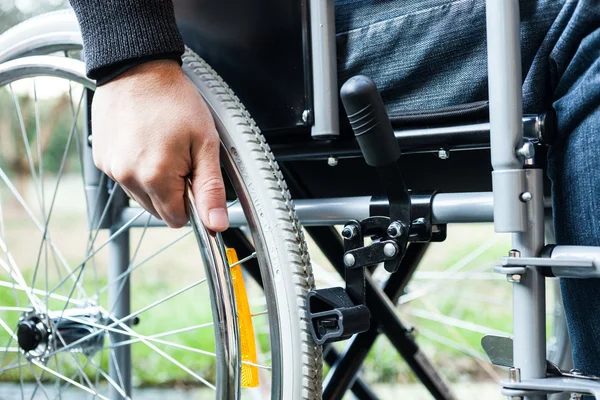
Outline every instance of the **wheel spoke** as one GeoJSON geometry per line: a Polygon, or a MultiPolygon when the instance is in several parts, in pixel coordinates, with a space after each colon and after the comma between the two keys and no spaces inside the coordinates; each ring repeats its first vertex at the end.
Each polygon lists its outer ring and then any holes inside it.
{"type": "MultiPolygon", "coordinates": [[[[100,330],[85,336],[79,339],[59,351],[65,351],[101,333],[105,330],[107,330],[132,319],[142,313],[165,302],[166,301],[175,297],[205,282],[206,282],[206,277],[193,283],[169,295],[146,306],[137,311],[130,314],[120,319],[115,319],[115,321],[110,324],[106,326],[101,326],[102,330],[100,330]]],[[[50,354],[51,355],[57,353],[56,351],[50,354]]]]}
{"type": "MultiPolygon", "coordinates": [[[[19,101],[13,89],[11,83],[8,86],[15,108],[20,128],[21,134],[23,140],[27,158],[32,176],[33,181],[37,182],[38,178],[34,166],[33,159],[29,142],[28,136],[26,132],[24,121],[19,101]]],[[[39,191],[35,189],[36,196],[40,204],[41,209],[41,199],[39,191]]]]}
{"type": "Polygon", "coordinates": [[[459,328],[487,335],[493,335],[506,337],[511,336],[510,333],[490,328],[474,323],[447,316],[440,313],[436,313],[421,309],[410,309],[409,313],[417,318],[424,319],[459,328]]]}
{"type": "MultiPolygon", "coordinates": [[[[475,250],[467,255],[450,267],[446,269],[446,273],[454,273],[459,271],[467,266],[492,247],[498,243],[499,243],[502,238],[498,236],[494,236],[494,237],[481,245],[475,250]]],[[[401,296],[397,304],[406,304],[436,291],[448,284],[444,281],[431,284],[424,287],[401,296]]]]}
{"type": "MultiPolygon", "coordinates": [[[[132,261],[127,269],[122,273],[116,277],[114,281],[100,288],[99,293],[105,292],[109,287],[109,286],[117,283],[122,280],[129,275],[135,270],[142,266],[149,261],[167,249],[186,237],[193,233],[193,230],[190,230],[178,237],[144,259],[134,266],[132,261]]],[[[124,285],[122,284],[119,289],[119,293],[121,292],[124,285]]]]}
{"type": "MultiPolygon", "coordinates": [[[[12,192],[15,197],[30,217],[40,232],[44,233],[44,229],[43,226],[35,216],[23,198],[18,192],[12,183],[8,178],[3,169],[0,168],[0,177],[9,188],[12,192]]],[[[70,273],[70,276],[72,276],[72,271],[67,262],[60,251],[56,246],[50,236],[48,234],[46,240],[50,246],[54,253],[59,259],[64,268],[70,273]]],[[[5,246],[0,245],[3,247],[3,251],[7,251],[5,246]]],[[[72,279],[75,279],[74,275],[72,279]]]]}
{"type": "MultiPolygon", "coordinates": [[[[154,350],[154,351],[174,364],[204,384],[211,389],[216,390],[216,387],[205,379],[201,377],[167,354],[145,339],[142,339],[142,343],[154,350]]],[[[116,320],[112,323],[117,323],[123,327],[131,336],[135,335],[135,332],[131,329],[125,324],[120,323],[119,320],[116,320]]],[[[159,340],[158,338],[153,340],[159,340]]]]}
{"type": "Polygon", "coordinates": [[[82,270],[85,266],[86,262],[93,258],[95,255],[107,245],[124,232],[128,230],[131,225],[145,212],[141,211],[132,218],[120,228],[111,235],[101,246],[97,248],[90,254],[75,268],[70,272],[68,276],[63,279],[57,286],[50,291],[52,294],[72,276],[82,270]]]}
{"type": "MultiPolygon", "coordinates": [[[[38,389],[41,388],[43,393],[46,397],[46,399],[50,400],[50,397],[47,392],[44,385],[42,383],[40,377],[38,377],[34,369],[33,368],[31,363],[29,363],[28,366],[37,383],[36,387],[32,393],[30,400],[33,400],[38,389]]],[[[34,364],[38,365],[37,363],[34,364]]]]}
{"type": "Polygon", "coordinates": [[[104,400],[111,400],[106,397],[94,391],[67,377],[66,376],[55,371],[34,360],[32,363],[51,374],[58,378],[63,380],[83,390],[104,400]]]}
{"type": "MultiPolygon", "coordinates": [[[[36,264],[34,272],[31,286],[35,288],[35,283],[37,276],[41,256],[44,243],[48,235],[48,227],[54,207],[60,183],[63,176],[67,158],[76,126],[77,120],[75,119],[71,126],[60,164],[55,186],[47,216],[45,216],[45,220],[44,229],[42,235],[42,239],[38,251],[36,264]]],[[[79,112],[83,98],[83,95],[78,102],[77,115],[79,112]]],[[[84,296],[85,292],[83,292],[84,296]]]]}

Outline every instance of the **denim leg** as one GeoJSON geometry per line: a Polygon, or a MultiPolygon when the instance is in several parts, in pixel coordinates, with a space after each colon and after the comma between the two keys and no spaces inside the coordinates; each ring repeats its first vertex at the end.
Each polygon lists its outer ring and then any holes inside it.
{"type": "MultiPolygon", "coordinates": [[[[549,155],[549,173],[553,183],[553,198],[554,216],[557,244],[600,246],[600,12],[598,4],[590,2],[587,7],[574,14],[572,26],[565,31],[552,53],[552,57],[561,73],[556,89],[554,107],[557,112],[559,124],[559,140],[551,149],[549,155]]],[[[574,366],[587,374],[600,375],[600,279],[581,280],[573,279],[561,279],[561,286],[570,338],[573,346],[574,366]]]]}

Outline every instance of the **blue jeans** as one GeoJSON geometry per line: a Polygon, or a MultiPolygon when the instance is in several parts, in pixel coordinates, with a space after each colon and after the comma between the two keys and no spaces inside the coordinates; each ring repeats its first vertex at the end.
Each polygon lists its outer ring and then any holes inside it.
{"type": "MultiPolygon", "coordinates": [[[[554,106],[558,119],[558,139],[549,152],[548,172],[552,182],[555,227],[557,243],[564,244],[600,246],[600,0],[522,0],[520,6],[524,112],[537,114],[554,106]]],[[[484,0],[336,0],[338,58],[341,83],[355,74],[364,74],[375,80],[390,111],[396,113],[404,111],[435,109],[487,99],[487,66],[486,55],[485,4],[484,0]]],[[[563,279],[561,285],[575,365],[585,373],[600,376],[600,280],[563,279]]]]}

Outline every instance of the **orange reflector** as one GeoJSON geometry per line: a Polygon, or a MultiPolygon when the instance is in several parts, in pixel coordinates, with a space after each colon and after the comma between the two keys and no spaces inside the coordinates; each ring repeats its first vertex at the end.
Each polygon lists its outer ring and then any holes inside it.
{"type": "MultiPolygon", "coordinates": [[[[241,265],[237,265],[231,269],[231,274],[234,291],[237,310],[240,335],[241,359],[243,363],[241,373],[241,381],[242,387],[247,388],[257,387],[259,384],[259,374],[258,367],[246,363],[257,364],[257,360],[256,345],[251,314],[242,272],[241,265]]],[[[227,248],[226,253],[229,265],[235,264],[238,260],[236,251],[232,248],[227,248]]]]}

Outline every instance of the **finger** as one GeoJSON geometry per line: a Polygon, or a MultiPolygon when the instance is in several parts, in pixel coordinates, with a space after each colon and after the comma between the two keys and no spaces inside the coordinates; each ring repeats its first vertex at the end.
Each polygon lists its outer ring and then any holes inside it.
{"type": "Polygon", "coordinates": [[[107,172],[107,175],[116,182],[117,182],[127,195],[152,215],[161,220],[161,218],[149,197],[139,184],[137,182],[132,173],[126,173],[116,169],[107,172]]]}
{"type": "Polygon", "coordinates": [[[180,228],[186,225],[189,220],[184,201],[185,181],[183,177],[166,177],[163,184],[156,185],[147,189],[150,199],[158,212],[170,228],[180,228]]]}
{"type": "Polygon", "coordinates": [[[145,192],[138,190],[136,194],[121,186],[125,192],[129,197],[135,201],[143,208],[151,214],[158,219],[162,219],[160,215],[154,206],[154,205],[149,196],[145,192]]]}
{"type": "Polygon", "coordinates": [[[192,154],[193,168],[192,189],[200,217],[206,226],[210,229],[217,232],[221,232],[227,229],[229,225],[228,215],[226,206],[225,189],[223,179],[220,168],[219,156],[220,142],[215,131],[214,135],[205,140],[201,147],[193,150],[195,154],[192,154]]]}

